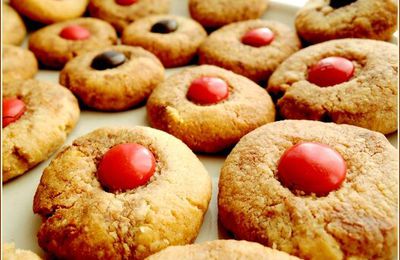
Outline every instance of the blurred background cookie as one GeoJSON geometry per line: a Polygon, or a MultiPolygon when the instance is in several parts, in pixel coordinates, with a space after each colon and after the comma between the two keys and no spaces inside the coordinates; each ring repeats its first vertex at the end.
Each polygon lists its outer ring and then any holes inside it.
{"type": "Polygon", "coordinates": [[[28,250],[16,249],[14,243],[6,243],[2,245],[2,259],[7,260],[41,260],[41,258],[34,253],[28,250]]]}
{"type": "Polygon", "coordinates": [[[7,4],[2,4],[3,16],[2,22],[3,26],[3,30],[2,41],[3,44],[7,44],[20,45],[23,41],[26,35],[26,28],[23,21],[17,12],[11,7],[7,4]]]}
{"type": "Polygon", "coordinates": [[[36,59],[33,53],[28,50],[18,47],[11,45],[3,45],[3,53],[2,80],[4,84],[14,81],[32,78],[35,76],[38,71],[38,64],[36,59]]]}

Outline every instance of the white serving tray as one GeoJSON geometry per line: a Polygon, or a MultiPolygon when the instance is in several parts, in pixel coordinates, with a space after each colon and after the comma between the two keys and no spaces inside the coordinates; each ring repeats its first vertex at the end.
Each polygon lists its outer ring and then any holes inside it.
{"type": "MultiPolygon", "coordinates": [[[[32,209],[33,197],[40,180],[41,175],[44,169],[50,162],[54,155],[51,158],[43,162],[24,175],[7,183],[3,186],[2,207],[3,216],[2,219],[2,234],[3,242],[14,242],[18,248],[27,249],[37,253],[41,256],[45,256],[45,254],[38,245],[36,235],[42,220],[38,215],[34,215],[32,209]]],[[[136,109],[124,112],[113,113],[109,113],[89,111],[82,111],[79,123],[70,135],[64,145],[70,145],[74,139],[100,127],[113,126],[134,126],[139,125],[148,126],[145,107],[141,107],[136,109]]],[[[203,155],[198,155],[212,177],[213,183],[213,193],[209,208],[204,220],[200,233],[197,238],[196,242],[200,242],[214,240],[220,238],[229,238],[228,233],[218,224],[217,203],[218,181],[220,169],[226,156],[218,155],[211,156],[203,155]]],[[[294,29],[294,20],[295,14],[299,7],[303,5],[306,0],[272,0],[263,18],[282,22],[290,26],[294,29]]],[[[173,0],[171,13],[184,16],[189,16],[187,8],[187,0],[173,0]]],[[[36,77],[39,79],[54,82],[58,82],[58,72],[41,70],[36,77]]],[[[397,133],[388,137],[392,144],[397,147],[397,133]]],[[[168,69],[166,74],[169,75],[180,70],[181,68],[175,69],[168,69]]]]}

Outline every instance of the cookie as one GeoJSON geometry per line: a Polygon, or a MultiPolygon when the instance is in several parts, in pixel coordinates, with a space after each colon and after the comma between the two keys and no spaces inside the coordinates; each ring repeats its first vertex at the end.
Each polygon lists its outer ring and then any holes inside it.
{"type": "Polygon", "coordinates": [[[21,14],[27,17],[32,20],[45,24],[50,24],[67,20],[73,19],[82,16],[85,11],[88,4],[89,0],[71,0],[65,1],[43,0],[10,0],[10,4],[21,14]]]}
{"type": "Polygon", "coordinates": [[[164,68],[158,59],[151,53],[139,47],[135,47],[119,45],[80,55],[72,60],[68,62],[60,74],[60,84],[70,89],[85,105],[99,110],[114,111],[125,110],[138,105],[145,101],[156,86],[164,80],[164,68]]]}
{"type": "Polygon", "coordinates": [[[233,232],[236,238],[255,241],[306,259],[392,259],[396,251],[397,240],[398,160],[397,151],[382,134],[354,126],[303,120],[287,120],[264,125],[243,137],[227,158],[222,168],[219,183],[219,196],[218,201],[219,219],[227,229],[233,232]]]}
{"type": "Polygon", "coordinates": [[[36,56],[40,63],[50,68],[57,69],[63,68],[64,64],[76,56],[83,53],[107,47],[117,43],[117,36],[113,27],[106,22],[93,18],[78,18],[78,19],[62,22],[47,26],[33,33],[29,40],[29,48],[36,56]]]}
{"type": "Polygon", "coordinates": [[[233,1],[227,0],[189,0],[189,9],[191,17],[196,20],[205,27],[210,28],[217,28],[225,25],[231,23],[245,20],[256,19],[262,16],[266,9],[268,4],[268,0],[237,0],[233,1]]]}
{"type": "Polygon", "coordinates": [[[277,107],[281,116],[288,119],[302,119],[326,121],[356,125],[386,134],[393,132],[397,129],[397,105],[398,91],[397,87],[398,69],[398,49],[396,45],[380,41],[357,39],[343,39],[330,41],[308,47],[296,53],[282,63],[270,78],[267,89],[270,94],[277,99],[277,107]]]}
{"type": "Polygon", "coordinates": [[[26,250],[16,249],[14,243],[4,243],[2,249],[2,259],[7,260],[41,260],[41,258],[34,253],[28,250],[26,250]]]}
{"type": "Polygon", "coordinates": [[[34,80],[12,82],[3,86],[3,134],[2,153],[3,163],[2,167],[3,175],[3,183],[24,173],[39,163],[45,160],[64,143],[67,135],[75,126],[79,118],[79,109],[77,101],[70,91],[63,87],[57,84],[34,80]]]}
{"type": "Polygon", "coordinates": [[[380,40],[389,40],[397,29],[397,1],[389,0],[383,0],[379,1],[373,0],[309,0],[305,6],[296,14],[295,25],[298,33],[304,40],[310,43],[317,43],[330,40],[342,38],[366,38],[380,40]]]}
{"type": "Polygon", "coordinates": [[[198,233],[211,196],[211,180],[205,168],[193,153],[180,141],[164,132],[146,127],[134,127],[132,128],[107,128],[99,129],[75,140],[72,145],[63,150],[44,171],[34,198],[34,212],[41,215],[44,219],[38,234],[39,245],[49,253],[63,259],[141,259],[170,245],[180,245],[193,242],[198,233]]]}
{"type": "Polygon", "coordinates": [[[201,64],[212,64],[232,71],[247,77],[256,82],[266,81],[272,73],[285,59],[298,50],[301,46],[300,42],[296,34],[287,26],[279,22],[262,20],[251,20],[231,24],[223,27],[210,35],[204,42],[199,49],[199,58],[201,64]]]}
{"type": "Polygon", "coordinates": [[[124,31],[122,37],[122,43],[129,45],[140,46],[155,54],[161,61],[165,67],[175,67],[188,64],[195,56],[198,48],[207,36],[207,34],[200,24],[188,18],[171,15],[158,15],[156,16],[151,16],[138,20],[127,27],[124,31]]]}
{"type": "Polygon", "coordinates": [[[149,121],[152,126],[167,132],[179,138],[194,151],[211,153],[228,149],[238,142],[241,137],[256,128],[275,119],[275,110],[272,100],[265,90],[246,78],[224,69],[208,65],[186,69],[168,78],[153,91],[147,103],[147,109],[149,121]]]}
{"type": "Polygon", "coordinates": [[[35,57],[33,53],[28,50],[18,47],[11,45],[3,45],[3,68],[2,66],[3,77],[2,79],[5,84],[13,81],[20,80],[28,79],[34,77],[38,70],[38,65],[35,57]]]}
{"type": "Polygon", "coordinates": [[[160,252],[150,256],[146,260],[164,260],[187,259],[198,260],[221,259],[237,259],[258,260],[262,259],[275,260],[287,260],[291,259],[294,260],[299,258],[291,256],[283,252],[266,247],[256,243],[246,241],[226,240],[214,240],[216,241],[206,242],[199,244],[195,244],[183,246],[172,246],[165,249],[160,252]]]}
{"type": "Polygon", "coordinates": [[[26,35],[26,28],[23,21],[19,15],[13,8],[6,4],[2,4],[3,15],[4,15],[2,20],[3,22],[3,36],[2,40],[3,44],[5,44],[20,45],[23,41],[26,35]]]}
{"type": "Polygon", "coordinates": [[[165,14],[169,13],[170,5],[170,0],[101,0],[91,0],[89,6],[89,11],[91,16],[99,18],[108,22],[114,26],[118,32],[122,32],[129,24],[139,19],[150,15],[165,14]]]}

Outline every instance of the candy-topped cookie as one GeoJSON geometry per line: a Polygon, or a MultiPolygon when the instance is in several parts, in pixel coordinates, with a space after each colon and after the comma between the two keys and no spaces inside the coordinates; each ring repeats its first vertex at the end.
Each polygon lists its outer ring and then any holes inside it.
{"type": "Polygon", "coordinates": [[[196,20],[205,27],[211,29],[220,27],[231,23],[240,21],[260,18],[267,8],[268,0],[196,0],[189,0],[189,9],[191,17],[196,20]]]}
{"type": "Polygon", "coordinates": [[[206,32],[200,24],[193,20],[188,18],[172,15],[158,15],[156,16],[151,16],[140,19],[128,26],[124,31],[122,37],[122,42],[127,45],[140,46],[155,54],[161,61],[165,67],[175,67],[185,65],[191,61],[197,53],[197,49],[207,36],[206,32]]]}
{"type": "Polygon", "coordinates": [[[3,32],[2,43],[5,44],[20,45],[24,39],[26,35],[26,28],[22,19],[16,11],[11,7],[7,4],[2,4],[3,14],[4,15],[2,20],[3,24],[3,32]]]}
{"type": "Polygon", "coordinates": [[[397,128],[398,72],[398,47],[393,44],[380,41],[360,39],[340,39],[317,44],[306,48],[294,54],[282,63],[269,79],[267,90],[277,102],[277,109],[283,118],[317,120],[356,125],[386,134],[394,132],[397,128]]]}
{"type": "Polygon", "coordinates": [[[50,254],[60,259],[142,259],[171,245],[183,245],[193,242],[199,231],[211,197],[211,180],[205,168],[189,148],[180,141],[167,133],[146,127],[132,128],[104,128],[96,130],[75,140],[72,145],[62,150],[44,171],[35,195],[33,209],[35,213],[42,216],[43,222],[38,233],[39,245],[50,254]]]}
{"type": "Polygon", "coordinates": [[[251,20],[231,24],[221,28],[210,35],[199,48],[199,59],[201,64],[212,64],[232,71],[247,77],[256,82],[267,81],[272,72],[288,57],[299,49],[301,45],[296,33],[287,26],[279,22],[263,20],[251,20]]]}
{"type": "Polygon", "coordinates": [[[76,56],[83,53],[107,47],[117,43],[117,34],[113,27],[108,23],[98,19],[92,18],[80,18],[47,26],[33,33],[29,40],[29,49],[34,53],[41,64],[54,69],[61,69],[65,64],[67,62],[76,56]]]}
{"type": "Polygon", "coordinates": [[[153,91],[147,103],[148,118],[152,126],[172,134],[182,140],[194,151],[211,153],[230,148],[239,141],[241,137],[256,128],[264,124],[275,120],[275,110],[272,100],[266,91],[250,80],[227,70],[214,66],[204,65],[197,67],[186,69],[168,78],[153,91]]]}
{"type": "Polygon", "coordinates": [[[70,89],[87,106],[100,110],[116,111],[128,109],[138,105],[145,101],[155,87],[164,80],[164,69],[160,61],[151,53],[139,47],[119,45],[87,53],[80,55],[67,63],[60,74],[60,84],[70,89]]]}
{"type": "Polygon", "coordinates": [[[380,40],[389,40],[397,28],[397,16],[398,10],[397,1],[391,0],[309,0],[305,6],[298,12],[295,20],[295,24],[298,34],[306,41],[310,43],[315,43],[342,38],[366,38],[380,40]]]}
{"type": "Polygon", "coordinates": [[[88,4],[89,0],[48,0],[10,0],[10,4],[20,13],[32,20],[45,24],[50,24],[67,20],[73,19],[82,16],[85,11],[88,4]]]}
{"type": "Polygon", "coordinates": [[[305,259],[392,259],[396,256],[398,222],[397,218],[399,174],[398,152],[382,134],[354,126],[303,120],[285,120],[264,125],[243,137],[227,158],[222,168],[219,183],[218,207],[219,218],[223,225],[238,238],[257,242],[305,259]]]}
{"type": "Polygon", "coordinates": [[[152,15],[165,14],[169,12],[170,4],[170,0],[91,0],[89,6],[89,11],[91,16],[104,20],[108,22],[115,27],[118,32],[122,32],[129,24],[139,19],[152,15]]]}
{"type": "Polygon", "coordinates": [[[299,260],[297,257],[291,256],[285,253],[271,248],[265,247],[257,243],[245,241],[227,240],[217,240],[196,244],[182,246],[172,246],[165,249],[160,252],[150,256],[145,260],[164,260],[187,259],[194,260],[227,259],[258,260],[262,259],[269,260],[299,260]]]}
{"type": "Polygon", "coordinates": [[[4,84],[18,80],[22,80],[32,78],[34,77],[38,70],[38,64],[36,59],[33,53],[28,50],[18,47],[11,45],[3,45],[3,64],[2,69],[3,75],[2,80],[4,84]]]}
{"type": "Polygon", "coordinates": [[[46,159],[63,144],[68,134],[75,126],[79,118],[79,107],[76,99],[69,90],[57,84],[34,80],[28,80],[24,81],[17,81],[4,85],[3,89],[2,118],[3,136],[2,153],[3,163],[2,167],[3,177],[3,183],[24,173],[28,170],[46,159]]]}

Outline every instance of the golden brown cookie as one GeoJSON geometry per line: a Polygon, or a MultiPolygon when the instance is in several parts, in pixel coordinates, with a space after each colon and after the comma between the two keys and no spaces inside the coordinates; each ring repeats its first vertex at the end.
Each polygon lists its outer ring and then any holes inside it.
{"type": "Polygon", "coordinates": [[[122,43],[129,45],[140,46],[155,54],[161,61],[165,67],[175,67],[185,65],[191,61],[196,54],[198,48],[207,36],[207,34],[200,24],[188,18],[172,15],[159,15],[155,16],[151,16],[138,20],[127,27],[124,31],[122,37],[122,43]]]}
{"type": "Polygon", "coordinates": [[[260,18],[267,8],[268,0],[233,0],[235,1],[227,0],[189,0],[189,9],[191,17],[196,20],[205,27],[210,28],[217,28],[230,23],[246,20],[255,19],[260,18]]]}
{"type": "Polygon", "coordinates": [[[98,19],[92,18],[80,18],[47,26],[33,33],[29,40],[29,48],[36,56],[40,63],[51,68],[58,69],[62,68],[65,64],[67,62],[76,56],[83,53],[107,47],[117,43],[117,36],[113,27],[107,23],[98,19]]]}
{"type": "Polygon", "coordinates": [[[165,249],[160,252],[150,256],[146,260],[171,260],[180,259],[203,260],[233,259],[242,260],[294,260],[299,258],[291,256],[283,252],[266,247],[256,243],[246,241],[226,240],[214,240],[216,241],[206,242],[199,244],[195,244],[183,246],[172,246],[165,249]]]}
{"type": "Polygon", "coordinates": [[[145,101],[156,86],[164,80],[164,68],[158,59],[151,53],[139,47],[135,47],[119,45],[80,55],[72,60],[68,62],[60,74],[60,84],[68,88],[88,106],[100,110],[106,110],[113,111],[124,110],[140,104],[145,101]]]}
{"type": "Polygon", "coordinates": [[[131,23],[139,19],[150,15],[165,14],[169,12],[170,6],[170,0],[139,0],[141,1],[133,0],[91,0],[89,6],[89,11],[91,16],[104,20],[108,22],[114,26],[118,32],[122,32],[124,28],[128,26],[131,23]]]}
{"type": "MultiPolygon", "coordinates": [[[[57,156],[44,171],[34,199],[33,211],[44,218],[38,234],[39,245],[48,252],[59,258],[70,259],[142,259],[170,245],[181,245],[193,242],[198,233],[211,196],[211,180],[205,168],[187,146],[177,139],[161,131],[145,127],[136,127],[132,128],[107,128],[99,129],[79,138],[61,152],[57,156]],[[129,143],[136,143],[148,150],[155,158],[154,174],[149,181],[138,187],[122,191],[108,192],[101,184],[98,178],[103,162],[111,150],[129,143]]],[[[119,172],[116,172],[113,178],[117,178],[119,172]]]]}
{"type": "Polygon", "coordinates": [[[277,107],[282,117],[289,119],[304,119],[326,121],[356,125],[386,134],[393,132],[397,129],[397,108],[398,90],[397,86],[398,70],[398,49],[396,45],[380,41],[357,39],[343,39],[330,41],[308,47],[294,54],[282,63],[270,78],[267,89],[270,94],[277,99],[277,107]],[[346,71],[336,70],[332,67],[336,63],[331,63],[325,58],[338,57],[345,60],[353,69],[349,75],[335,84],[322,85],[324,80],[328,82],[342,75],[346,71]],[[318,75],[310,78],[313,68],[322,64],[321,69],[326,69],[327,73],[322,72],[318,75]]]}
{"type": "Polygon", "coordinates": [[[18,47],[11,45],[3,45],[3,65],[2,69],[3,75],[3,83],[7,83],[18,80],[28,79],[34,77],[38,70],[38,65],[35,57],[33,53],[28,50],[18,47]]]}
{"type": "Polygon", "coordinates": [[[89,0],[70,0],[66,1],[62,0],[61,1],[53,0],[10,0],[10,4],[20,13],[32,20],[42,23],[46,24],[50,24],[67,20],[73,19],[82,16],[85,11],[88,4],[89,0]]]}
{"type": "Polygon", "coordinates": [[[147,103],[148,118],[152,126],[172,134],[187,144],[192,150],[200,152],[217,152],[232,147],[243,135],[264,124],[275,120],[275,109],[271,99],[266,91],[245,77],[215,66],[204,65],[197,67],[186,69],[170,77],[153,91],[147,103]]]}
{"type": "Polygon", "coordinates": [[[16,249],[14,243],[4,243],[2,249],[2,259],[5,260],[41,260],[41,258],[34,253],[28,250],[26,250],[16,249]]]}
{"type": "Polygon", "coordinates": [[[266,81],[275,69],[288,57],[300,48],[301,44],[296,34],[287,26],[279,22],[262,20],[251,20],[231,24],[223,27],[210,35],[204,42],[199,49],[200,64],[212,64],[232,71],[247,77],[256,82],[266,81]]]}
{"type": "Polygon", "coordinates": [[[2,40],[3,44],[7,44],[20,45],[23,41],[26,35],[26,28],[23,21],[17,12],[11,7],[7,4],[2,4],[3,12],[3,36],[2,40]]]}
{"type": "MultiPolygon", "coordinates": [[[[236,238],[259,242],[305,259],[393,259],[397,250],[398,174],[398,152],[382,134],[354,126],[303,120],[286,120],[264,125],[243,137],[227,158],[221,171],[219,183],[219,197],[218,201],[219,217],[224,226],[234,233],[236,238]],[[286,187],[280,177],[280,162],[289,149],[306,142],[321,143],[328,146],[344,159],[347,169],[344,181],[339,188],[321,196],[297,193],[286,187]]],[[[292,167],[304,167],[304,161],[298,161],[292,167]]],[[[315,158],[322,161],[327,158],[314,154],[315,158]]],[[[329,167],[335,167],[334,161],[330,161],[329,167]]],[[[314,150],[309,150],[311,155],[314,150]]]]}
{"type": "Polygon", "coordinates": [[[374,0],[309,0],[305,6],[297,13],[295,24],[298,34],[305,40],[311,43],[315,43],[342,38],[367,38],[379,40],[389,40],[397,28],[397,1],[391,0],[382,0],[378,1],[374,0]]]}
{"type": "Polygon", "coordinates": [[[24,81],[17,81],[4,85],[3,90],[3,134],[2,153],[3,163],[2,167],[3,173],[3,183],[24,173],[28,170],[46,159],[64,143],[67,135],[75,126],[79,118],[79,109],[77,101],[70,91],[60,85],[36,80],[28,80],[24,81]],[[15,113],[14,107],[17,107],[20,113],[15,113]]]}

